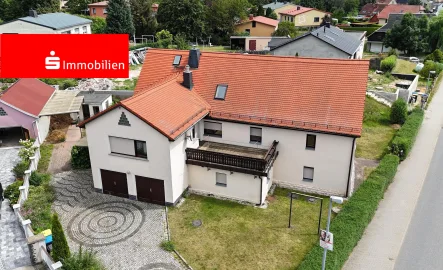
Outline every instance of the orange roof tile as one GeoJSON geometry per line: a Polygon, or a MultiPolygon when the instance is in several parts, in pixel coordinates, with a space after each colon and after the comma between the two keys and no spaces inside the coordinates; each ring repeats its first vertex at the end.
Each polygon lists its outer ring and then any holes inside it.
{"type": "Polygon", "coordinates": [[[389,15],[389,14],[394,13],[409,13],[407,12],[414,13],[421,13],[422,10],[423,12],[423,7],[419,5],[388,5],[379,13],[378,17],[382,19],[388,19],[389,15]]]}
{"type": "Polygon", "coordinates": [[[252,21],[253,21],[268,25],[276,27],[280,21],[276,20],[262,16],[256,16],[251,19],[247,19],[237,24],[241,24],[246,23],[252,21]]]}
{"type": "Polygon", "coordinates": [[[98,6],[96,7],[108,6],[108,1],[102,1],[100,2],[99,2],[88,4],[89,7],[93,7],[98,6]]]}
{"type": "Polygon", "coordinates": [[[21,110],[31,114],[35,116],[39,115],[45,105],[51,97],[55,90],[52,86],[48,85],[37,79],[20,79],[8,89],[4,93],[0,98],[0,99],[13,106],[21,110]]]}
{"type": "Polygon", "coordinates": [[[308,11],[314,10],[314,8],[310,8],[298,6],[298,7],[280,12],[280,14],[289,15],[295,16],[296,15],[304,13],[308,11]]]}

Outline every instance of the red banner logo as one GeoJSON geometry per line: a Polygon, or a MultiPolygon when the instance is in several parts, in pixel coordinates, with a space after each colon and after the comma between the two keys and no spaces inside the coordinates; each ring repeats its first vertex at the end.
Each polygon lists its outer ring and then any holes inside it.
{"type": "Polygon", "coordinates": [[[51,34],[2,34],[0,37],[0,78],[129,78],[129,54],[128,49],[129,43],[129,39],[128,35],[116,34],[87,34],[83,35],[51,34]]]}

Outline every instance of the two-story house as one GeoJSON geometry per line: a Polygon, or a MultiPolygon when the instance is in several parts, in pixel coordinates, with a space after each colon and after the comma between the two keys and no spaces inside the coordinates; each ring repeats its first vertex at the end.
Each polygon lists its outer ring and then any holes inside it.
{"type": "MultiPolygon", "coordinates": [[[[281,12],[292,9],[297,7],[297,5],[290,3],[292,2],[287,1],[283,2],[279,2],[276,0],[274,0],[274,1],[270,3],[263,6],[263,8],[265,11],[269,8],[274,11],[277,15],[277,20],[281,21],[280,20],[280,12],[281,12]]],[[[266,15],[264,14],[258,14],[261,15],[266,15]]]]}
{"type": "Polygon", "coordinates": [[[86,129],[94,186],[97,191],[138,200],[163,204],[175,204],[186,189],[199,194],[212,195],[262,205],[272,184],[312,193],[347,196],[353,191],[353,164],[356,140],[361,134],[368,68],[368,60],[321,59],[208,52],[173,50],[149,49],[133,96],[78,124],[86,129]]]}
{"type": "Polygon", "coordinates": [[[318,10],[314,8],[310,8],[299,6],[295,7],[295,8],[287,10],[280,12],[280,21],[288,21],[292,23],[297,27],[319,27],[322,22],[322,18],[329,13],[318,10]]]}
{"type": "Polygon", "coordinates": [[[103,1],[99,2],[88,4],[89,14],[89,16],[93,17],[97,17],[106,18],[107,16],[108,1],[103,1]]]}
{"type": "Polygon", "coordinates": [[[248,19],[241,22],[235,25],[235,32],[239,33],[244,32],[249,33],[249,36],[256,37],[271,37],[272,33],[277,29],[278,25],[278,21],[273,19],[268,18],[263,16],[254,16],[250,14],[248,19]]]}
{"type": "Polygon", "coordinates": [[[20,18],[4,23],[0,25],[0,33],[5,34],[7,33],[12,34],[50,34],[54,33],[57,34],[91,34],[91,26],[92,21],[81,17],[65,13],[55,13],[39,14],[34,10],[30,10],[29,16],[20,18]]]}

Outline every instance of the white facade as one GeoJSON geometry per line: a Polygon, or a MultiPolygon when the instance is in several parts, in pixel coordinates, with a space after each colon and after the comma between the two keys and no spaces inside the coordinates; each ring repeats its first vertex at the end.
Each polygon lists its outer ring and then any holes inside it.
{"type": "Polygon", "coordinates": [[[54,30],[54,29],[47,27],[19,20],[9,22],[0,25],[0,33],[8,33],[31,34],[46,34],[63,33],[76,34],[74,33],[85,34],[91,34],[91,30],[90,23],[86,24],[79,25],[67,28],[54,30]]]}
{"type": "Polygon", "coordinates": [[[390,51],[391,49],[392,48],[383,46],[383,43],[381,42],[368,41],[367,45],[368,49],[368,51],[376,53],[386,53],[390,51]]]}
{"type": "Polygon", "coordinates": [[[190,191],[201,194],[212,195],[255,204],[262,204],[266,198],[267,193],[273,183],[305,192],[321,194],[347,196],[353,184],[353,154],[355,150],[355,139],[350,137],[280,128],[253,126],[253,125],[211,120],[222,124],[222,137],[204,136],[204,119],[195,124],[195,139],[192,131],[193,127],[172,141],[128,111],[121,107],[112,110],[99,118],[86,124],[86,129],[95,189],[102,189],[100,169],[126,173],[129,193],[130,197],[136,197],[137,193],[135,179],[135,175],[164,180],[165,202],[171,204],[176,203],[184,191],[189,187],[190,191]],[[279,154],[267,177],[235,172],[195,165],[186,164],[186,148],[198,148],[199,140],[210,141],[235,145],[268,149],[275,140],[279,142],[277,148],[279,154]],[[109,136],[136,140],[145,141],[147,149],[147,159],[121,155],[111,153],[109,136]],[[257,127],[262,128],[262,144],[250,144],[250,127],[257,127]],[[307,134],[316,135],[315,149],[306,149],[307,134]],[[314,168],[313,180],[308,180],[303,178],[304,167],[314,168]],[[226,185],[216,184],[216,173],[226,174],[226,185]],[[122,112],[124,112],[131,126],[117,125],[122,112]]]}
{"type": "Polygon", "coordinates": [[[39,141],[42,142],[45,140],[49,132],[50,122],[50,116],[40,116],[36,122],[38,133],[39,141]]]}
{"type": "MultiPolygon", "coordinates": [[[[100,103],[94,104],[91,103],[89,104],[88,105],[90,116],[91,117],[97,113],[94,113],[94,107],[98,107],[98,112],[100,112],[106,109],[112,105],[112,96],[109,96],[107,99],[100,103]]],[[[82,105],[79,113],[80,121],[83,121],[84,119],[83,108],[82,105]]],[[[75,117],[76,120],[77,114],[74,115],[71,115],[71,117],[75,117]]]]}

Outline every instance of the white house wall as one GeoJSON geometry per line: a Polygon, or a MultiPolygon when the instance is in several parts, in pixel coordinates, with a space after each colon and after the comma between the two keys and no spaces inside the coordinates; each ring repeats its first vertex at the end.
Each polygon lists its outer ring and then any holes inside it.
{"type": "MultiPolygon", "coordinates": [[[[353,143],[354,139],[350,137],[311,132],[269,127],[262,127],[262,145],[249,144],[250,134],[250,127],[255,125],[243,124],[211,120],[203,120],[222,123],[222,138],[207,136],[201,136],[203,140],[244,146],[257,147],[268,149],[274,140],[279,141],[277,148],[279,155],[274,163],[272,181],[282,186],[298,189],[302,191],[314,193],[345,196],[347,189],[353,143]],[[314,167],[314,178],[312,182],[303,181],[303,166],[314,167]],[[306,149],[306,134],[312,134],[316,135],[316,146],[315,150],[310,150],[306,149]]],[[[200,124],[199,133],[203,135],[203,124],[200,124]]],[[[190,176],[190,183],[193,184],[194,178],[190,176]]]]}
{"type": "Polygon", "coordinates": [[[75,34],[75,29],[78,28],[79,28],[79,34],[83,34],[83,26],[86,26],[86,33],[84,34],[89,34],[93,33],[91,31],[90,24],[81,24],[83,25],[79,25],[72,27],[61,29],[55,30],[56,33],[62,33],[68,31],[70,31],[71,34],[75,34]]]}
{"type": "Polygon", "coordinates": [[[253,175],[234,172],[232,174],[228,171],[211,168],[204,167],[193,165],[188,165],[188,171],[190,182],[190,190],[198,194],[211,195],[227,198],[234,200],[245,201],[255,204],[260,204],[260,193],[261,189],[260,187],[262,179],[253,177],[253,175]],[[227,174],[227,187],[216,185],[216,172],[227,174]]]}
{"type": "Polygon", "coordinates": [[[164,180],[165,198],[166,202],[173,203],[173,193],[171,181],[170,143],[168,139],[153,128],[123,108],[120,107],[108,112],[96,120],[86,124],[86,131],[88,139],[89,150],[94,184],[94,188],[102,189],[102,185],[100,169],[121,172],[127,174],[128,189],[129,194],[133,196],[137,195],[136,190],[135,175],[164,180]],[[113,136],[118,137],[143,141],[146,141],[147,152],[148,160],[143,159],[112,154],[110,150],[109,136],[113,136]],[[124,112],[131,126],[118,125],[119,120],[122,112],[124,112]]]}
{"type": "Polygon", "coordinates": [[[188,140],[185,135],[182,135],[174,141],[170,143],[171,172],[172,192],[173,203],[178,199],[183,192],[188,186],[188,174],[186,162],[186,155],[185,151],[188,140]]]}
{"type": "Polygon", "coordinates": [[[37,125],[39,138],[40,142],[43,142],[46,138],[48,134],[49,130],[50,122],[50,116],[40,116],[36,123],[37,125]]]}

